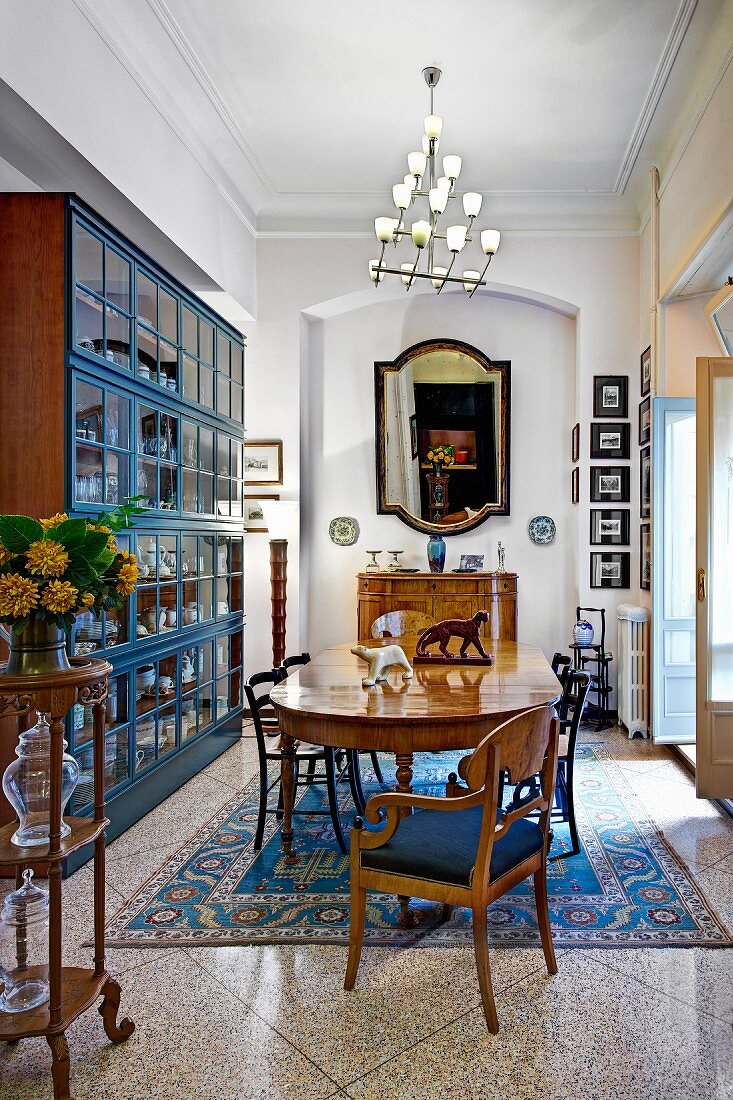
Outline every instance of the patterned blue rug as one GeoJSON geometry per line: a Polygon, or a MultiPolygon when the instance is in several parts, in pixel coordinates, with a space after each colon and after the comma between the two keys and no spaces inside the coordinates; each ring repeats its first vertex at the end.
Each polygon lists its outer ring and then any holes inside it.
{"type": "MultiPolygon", "coordinates": [[[[108,925],[107,942],[110,947],[130,947],[298,943],[347,944],[349,919],[349,863],[336,846],[329,818],[296,817],[298,865],[284,864],[275,816],[269,816],[262,852],[252,851],[259,783],[255,780],[230,799],[128,900],[108,925]]],[[[600,745],[581,745],[576,756],[576,809],[583,850],[580,855],[549,863],[550,912],[556,947],[733,946],[731,935],[644,811],[619,768],[600,745]]],[[[368,894],[366,939],[372,943],[402,946],[417,943],[431,930],[430,945],[455,946],[472,944],[470,910],[456,909],[448,923],[438,926],[439,905],[413,899],[412,906],[421,919],[415,929],[403,930],[397,923],[398,903],[393,895],[368,894]]],[[[539,941],[531,879],[489,907],[489,922],[493,944],[537,945],[539,941]]],[[[461,754],[425,754],[416,759],[415,791],[442,794],[445,781],[461,754]]],[[[297,804],[322,808],[326,791],[321,787],[306,790],[297,804]]],[[[553,854],[569,849],[567,825],[554,823],[553,854]]],[[[353,820],[354,811],[344,784],[343,823],[353,820]]],[[[380,789],[362,757],[366,792],[380,789]]],[[[394,759],[384,757],[384,776],[393,775],[394,759]]]]}

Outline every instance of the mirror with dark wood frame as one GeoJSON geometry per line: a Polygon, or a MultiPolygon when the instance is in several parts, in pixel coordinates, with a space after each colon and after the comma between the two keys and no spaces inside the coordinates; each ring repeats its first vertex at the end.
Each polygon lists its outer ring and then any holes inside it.
{"type": "Polygon", "coordinates": [[[377,503],[379,514],[395,514],[415,530],[448,535],[470,530],[492,515],[509,515],[510,391],[510,361],[494,362],[473,346],[456,340],[423,341],[403,351],[393,362],[375,362],[377,503]]]}

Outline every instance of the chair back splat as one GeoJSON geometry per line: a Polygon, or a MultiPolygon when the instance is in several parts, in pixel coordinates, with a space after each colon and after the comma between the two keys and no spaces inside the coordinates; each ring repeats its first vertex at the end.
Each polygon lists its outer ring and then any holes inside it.
{"type": "Polygon", "coordinates": [[[392,637],[402,637],[408,635],[419,635],[426,629],[434,624],[433,618],[421,612],[409,610],[394,610],[381,615],[371,624],[371,638],[392,637]]]}

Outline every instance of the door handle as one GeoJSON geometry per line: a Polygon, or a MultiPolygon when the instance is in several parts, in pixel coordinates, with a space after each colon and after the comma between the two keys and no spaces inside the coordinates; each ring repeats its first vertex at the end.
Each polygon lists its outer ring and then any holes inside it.
{"type": "Polygon", "coordinates": [[[706,573],[704,568],[699,568],[697,572],[697,596],[698,602],[703,602],[706,597],[706,573]]]}

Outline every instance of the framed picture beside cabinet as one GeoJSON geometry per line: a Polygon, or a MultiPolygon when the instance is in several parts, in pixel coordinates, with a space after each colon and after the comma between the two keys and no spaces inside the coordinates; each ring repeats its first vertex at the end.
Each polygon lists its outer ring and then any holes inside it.
{"type": "Polygon", "coordinates": [[[576,464],[579,461],[580,453],[580,426],[578,422],[572,429],[571,438],[571,461],[576,464]]]}
{"type": "Polygon", "coordinates": [[[650,448],[649,446],[642,448],[640,454],[640,519],[646,519],[650,518],[651,503],[651,471],[650,448]]]}
{"type": "Polygon", "coordinates": [[[628,503],[630,498],[630,472],[628,466],[590,466],[590,501],[595,502],[615,502],[628,503]]]}
{"type": "Polygon", "coordinates": [[[629,509],[591,509],[590,516],[590,544],[595,545],[629,545],[630,515],[629,509]]]}
{"type": "Polygon", "coordinates": [[[616,375],[601,376],[594,376],[594,389],[593,412],[594,418],[626,418],[628,414],[628,377],[616,375]]]}
{"type": "Polygon", "coordinates": [[[263,509],[261,503],[262,500],[280,500],[279,494],[260,494],[255,496],[245,495],[243,512],[244,516],[244,528],[245,532],[254,533],[267,533],[263,509]]]}
{"type": "Polygon", "coordinates": [[[590,588],[611,588],[622,589],[629,588],[630,582],[630,552],[609,553],[592,552],[590,556],[590,588]]]}
{"type": "Polygon", "coordinates": [[[651,386],[651,345],[641,354],[640,361],[640,391],[642,398],[650,394],[651,386]]]}
{"type": "Polygon", "coordinates": [[[607,423],[591,423],[590,454],[590,459],[630,459],[630,426],[629,422],[607,423]]]}
{"type": "Polygon", "coordinates": [[[267,485],[278,486],[282,485],[283,471],[283,441],[246,441],[244,447],[244,485],[267,485]]]}
{"type": "Polygon", "coordinates": [[[640,446],[650,442],[651,399],[648,397],[639,404],[639,436],[638,440],[640,446]]]}
{"type": "Polygon", "coordinates": [[[413,460],[417,459],[419,450],[418,445],[417,422],[417,415],[413,414],[409,419],[411,448],[411,459],[413,460]]]}
{"type": "Polygon", "coordinates": [[[578,504],[580,499],[579,474],[579,467],[577,466],[573,468],[571,476],[571,503],[578,504]]]}
{"type": "Polygon", "coordinates": [[[640,531],[640,589],[649,591],[651,587],[651,546],[650,523],[641,524],[640,531]]]}

